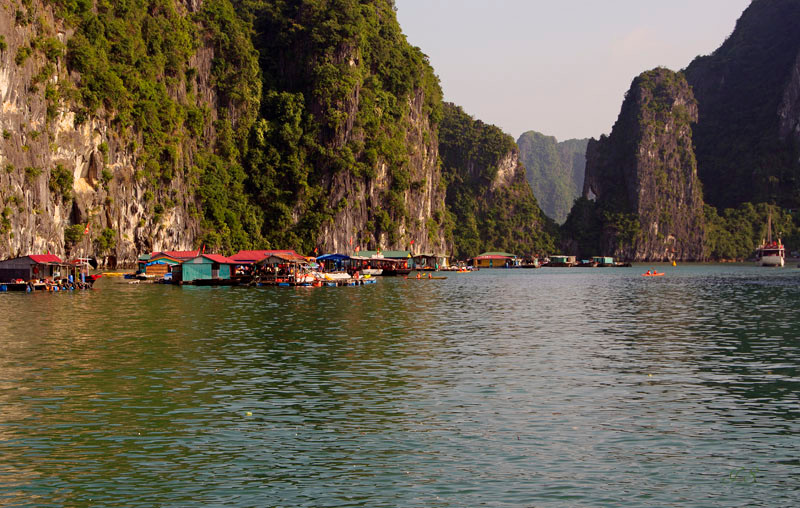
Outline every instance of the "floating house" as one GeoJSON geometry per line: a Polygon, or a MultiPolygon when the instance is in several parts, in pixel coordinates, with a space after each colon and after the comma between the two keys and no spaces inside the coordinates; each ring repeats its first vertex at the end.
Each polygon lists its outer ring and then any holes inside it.
{"type": "Polygon", "coordinates": [[[470,259],[472,266],[480,268],[498,268],[515,266],[518,262],[518,257],[514,254],[503,252],[486,252],[470,259]]]}
{"type": "Polygon", "coordinates": [[[172,267],[173,271],[173,282],[180,284],[195,283],[195,284],[207,282],[209,283],[225,281],[231,279],[232,269],[237,263],[230,259],[220,255],[212,254],[201,254],[172,267]]]}
{"type": "Polygon", "coordinates": [[[401,250],[390,250],[384,251],[380,250],[372,251],[361,251],[357,254],[362,257],[376,259],[410,260],[414,255],[409,251],[401,250]]]}
{"type": "Polygon", "coordinates": [[[185,251],[158,251],[151,253],[150,258],[152,260],[159,256],[163,255],[178,260],[182,262],[196,257],[201,254],[200,248],[199,250],[185,251]]]}
{"type": "Polygon", "coordinates": [[[70,266],[54,255],[50,254],[43,255],[30,255],[17,258],[0,261],[0,281],[22,280],[27,281],[35,279],[66,277],[70,270],[70,266]]]}
{"type": "Polygon", "coordinates": [[[201,253],[199,249],[190,251],[155,251],[149,254],[140,255],[137,260],[138,273],[158,277],[162,277],[171,271],[169,267],[177,265],[186,260],[191,259],[197,256],[201,253]]]}
{"type": "Polygon", "coordinates": [[[448,264],[448,256],[431,254],[418,254],[413,256],[413,265],[416,270],[437,270],[447,268],[448,264]]]}
{"type": "Polygon", "coordinates": [[[150,257],[148,261],[144,265],[144,271],[145,275],[157,278],[164,278],[166,274],[172,272],[174,267],[180,265],[182,261],[162,253],[157,253],[155,257],[150,257]]]}
{"type": "Polygon", "coordinates": [[[613,257],[595,256],[591,259],[596,263],[598,267],[613,267],[615,264],[613,257]]]}
{"type": "Polygon", "coordinates": [[[339,272],[344,271],[349,267],[350,263],[351,257],[344,254],[337,253],[333,254],[327,254],[321,255],[316,258],[316,262],[320,264],[326,271],[333,272],[339,272]]]}
{"type": "Polygon", "coordinates": [[[140,273],[145,273],[146,265],[146,264],[151,258],[151,254],[143,254],[138,256],[137,263],[137,272],[140,273]]]}
{"type": "Polygon", "coordinates": [[[300,257],[305,258],[293,250],[240,250],[239,252],[227,258],[233,261],[238,265],[251,265],[256,263],[271,255],[281,255],[293,257],[300,257]]]}
{"type": "Polygon", "coordinates": [[[554,256],[550,256],[550,261],[547,266],[554,267],[572,267],[576,265],[577,261],[576,256],[552,255],[554,256]]]}
{"type": "MultiPolygon", "coordinates": [[[[361,251],[359,257],[353,256],[353,259],[360,260],[361,268],[380,269],[381,275],[406,275],[413,269],[413,260],[411,252],[402,250],[394,251],[361,251]]],[[[368,271],[361,273],[369,273],[368,271]]]]}

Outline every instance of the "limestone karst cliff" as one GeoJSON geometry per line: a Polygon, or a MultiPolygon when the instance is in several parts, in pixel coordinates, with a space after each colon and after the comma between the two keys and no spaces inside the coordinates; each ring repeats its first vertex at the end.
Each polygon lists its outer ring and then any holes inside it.
{"type": "Polygon", "coordinates": [[[683,76],[659,67],[635,78],[622,106],[620,114],[609,136],[589,140],[583,198],[577,203],[566,223],[569,247],[584,256],[603,254],[629,260],[697,260],[702,258],[704,238],[702,192],[693,151],[691,123],[697,119],[697,105],[683,76]]]}
{"type": "MultiPolygon", "coordinates": [[[[439,125],[443,116],[439,82],[422,51],[408,44],[398,24],[392,1],[165,0],[157,2],[113,2],[22,0],[0,11],[0,96],[3,108],[0,148],[0,257],[48,251],[61,255],[94,254],[109,264],[131,264],[139,253],[159,249],[205,248],[224,253],[256,247],[294,248],[301,252],[350,250],[354,247],[385,249],[415,247],[416,251],[447,254],[457,239],[445,199],[448,189],[440,167],[439,125]]],[[[511,211],[529,199],[516,191],[516,177],[495,182],[485,200],[491,208],[495,198],[511,211]]],[[[508,220],[521,230],[515,244],[527,251],[539,222],[508,220]]],[[[480,151],[483,140],[475,138],[472,150],[480,151]]]]}
{"type": "Polygon", "coordinates": [[[544,213],[558,223],[564,223],[575,199],[582,193],[585,170],[585,156],[588,139],[572,139],[559,142],[555,137],[545,135],[535,131],[529,131],[522,134],[517,141],[520,152],[520,158],[527,171],[527,179],[544,213]]]}
{"type": "Polygon", "coordinates": [[[459,259],[474,256],[484,251],[505,251],[525,255],[553,251],[555,225],[544,216],[526,180],[525,167],[519,162],[519,150],[513,139],[498,128],[474,119],[459,107],[448,103],[445,107],[440,132],[440,149],[444,178],[447,183],[447,203],[455,238],[454,253],[459,259]]]}
{"type": "Polygon", "coordinates": [[[698,57],[684,71],[698,103],[699,112],[697,125],[693,127],[699,174],[704,186],[705,200],[720,209],[737,206],[745,202],[770,202],[789,208],[800,207],[800,29],[800,3],[794,0],[755,0],[744,11],[731,34],[718,49],[710,55],[698,57]]]}
{"type": "MultiPolygon", "coordinates": [[[[3,211],[0,227],[0,257],[48,251],[59,255],[94,254],[120,260],[132,260],[143,250],[165,247],[185,248],[193,245],[200,223],[192,213],[193,193],[187,188],[185,174],[178,168],[191,163],[198,142],[175,143],[172,177],[157,182],[136,176],[142,162],[142,133],[124,126],[113,105],[97,100],[100,92],[95,91],[93,108],[86,107],[87,79],[75,71],[70,63],[70,42],[76,35],[75,25],[65,22],[56,3],[29,1],[5,5],[0,11],[0,34],[3,42],[0,54],[0,99],[2,103],[0,151],[0,207],[3,211]],[[166,201],[176,206],[163,206],[166,201]]],[[[208,48],[200,47],[195,53],[175,63],[182,70],[208,68],[214,52],[208,48]]],[[[197,86],[204,88],[199,104],[212,109],[216,94],[201,82],[209,76],[200,75],[197,86]]],[[[184,92],[177,86],[163,92],[163,99],[170,104],[179,103],[184,92]]],[[[155,17],[169,24],[170,16],[155,17]]]]}
{"type": "Polygon", "coordinates": [[[292,245],[307,252],[315,248],[328,252],[351,251],[355,245],[371,249],[404,249],[413,244],[420,251],[442,254],[449,252],[450,244],[444,233],[444,191],[439,182],[437,130],[441,106],[441,92],[438,81],[422,52],[408,44],[398,25],[391,2],[305,2],[268,2],[251,9],[264,79],[262,112],[257,139],[251,141],[245,160],[256,202],[265,211],[263,235],[271,244],[292,245]],[[287,120],[292,130],[286,133],[287,120]]]}

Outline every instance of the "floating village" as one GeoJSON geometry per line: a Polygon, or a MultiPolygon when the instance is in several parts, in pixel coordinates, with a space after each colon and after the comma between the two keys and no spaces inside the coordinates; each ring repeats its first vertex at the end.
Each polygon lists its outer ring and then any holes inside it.
{"type": "Polygon", "coordinates": [[[135,272],[92,273],[98,266],[94,258],[80,258],[65,262],[53,254],[29,255],[0,261],[0,292],[17,291],[67,291],[93,288],[94,283],[103,276],[128,278],[130,284],[153,283],[204,286],[299,286],[306,287],[373,285],[379,276],[398,276],[413,280],[446,280],[446,275],[433,275],[438,272],[464,273],[487,268],[539,268],[544,266],[563,267],[607,267],[631,265],[616,262],[610,257],[597,257],[579,262],[574,256],[524,257],[506,252],[486,252],[465,261],[451,263],[447,255],[415,254],[410,251],[362,251],[351,254],[334,253],[310,257],[302,255],[293,250],[242,250],[230,257],[206,252],[202,249],[187,251],[158,251],[139,256],[135,272]]]}

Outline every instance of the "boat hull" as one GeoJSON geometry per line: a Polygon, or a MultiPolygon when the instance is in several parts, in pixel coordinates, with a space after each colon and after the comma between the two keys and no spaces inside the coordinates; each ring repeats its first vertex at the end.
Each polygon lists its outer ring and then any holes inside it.
{"type": "Polygon", "coordinates": [[[768,256],[763,256],[756,262],[758,266],[769,267],[785,267],[785,261],[783,256],[777,255],[766,255],[768,256]]]}

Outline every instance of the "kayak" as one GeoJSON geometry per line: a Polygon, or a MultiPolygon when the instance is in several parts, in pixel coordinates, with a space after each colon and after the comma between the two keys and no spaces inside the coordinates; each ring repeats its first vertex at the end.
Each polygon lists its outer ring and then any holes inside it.
{"type": "Polygon", "coordinates": [[[663,276],[666,274],[662,272],[657,272],[655,273],[644,273],[640,275],[648,277],[659,276],[663,276]]]}

